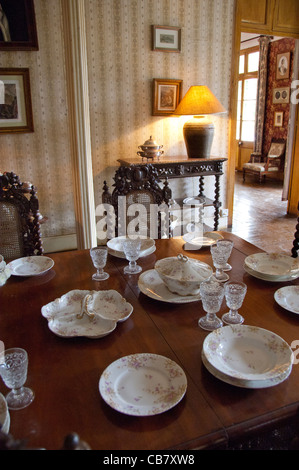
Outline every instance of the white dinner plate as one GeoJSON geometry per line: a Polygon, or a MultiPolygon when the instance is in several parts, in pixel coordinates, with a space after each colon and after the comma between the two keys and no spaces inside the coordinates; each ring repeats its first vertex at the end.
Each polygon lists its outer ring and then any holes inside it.
{"type": "Polygon", "coordinates": [[[158,273],[155,269],[150,269],[140,274],[138,281],[138,286],[141,292],[151,298],[157,300],[169,303],[180,304],[189,303],[201,300],[200,294],[183,296],[171,292],[164,283],[161,279],[158,273]]]}
{"type": "Polygon", "coordinates": [[[8,408],[7,403],[4,396],[0,393],[0,417],[1,431],[7,434],[9,432],[10,424],[10,416],[8,408]]]}
{"type": "Polygon", "coordinates": [[[276,279],[282,276],[291,276],[297,274],[299,275],[299,261],[285,254],[277,253],[257,253],[247,256],[244,261],[246,266],[253,271],[259,274],[266,276],[270,279],[276,279]]]}
{"type": "MultiPolygon", "coordinates": [[[[123,250],[123,246],[124,240],[129,237],[123,236],[119,236],[121,237],[116,237],[108,241],[107,244],[108,250],[110,254],[116,257],[117,257],[125,259],[126,258],[123,250]]],[[[141,239],[141,249],[139,258],[141,258],[147,256],[151,254],[156,250],[155,241],[154,239],[150,238],[143,238],[145,239],[141,239]]]]}
{"type": "Polygon", "coordinates": [[[282,307],[293,313],[295,313],[299,314],[299,286],[286,286],[279,289],[275,292],[274,297],[277,303],[282,307]]]}
{"type": "Polygon", "coordinates": [[[71,337],[82,336],[95,339],[103,337],[114,331],[118,322],[124,321],[129,318],[133,310],[132,305],[125,300],[117,291],[113,290],[94,291],[80,290],[73,290],[59,298],[42,307],[41,311],[43,316],[48,320],[48,326],[50,330],[58,336],[67,337],[71,337]]]}
{"type": "Polygon", "coordinates": [[[288,344],[280,337],[272,332],[258,327],[246,325],[230,325],[216,330],[209,334],[205,339],[203,345],[203,350],[205,357],[214,369],[231,378],[242,381],[250,381],[262,386],[264,381],[278,380],[287,372],[292,365],[292,351],[288,344]]]}
{"type": "Polygon", "coordinates": [[[12,275],[26,277],[31,276],[35,276],[43,274],[49,270],[54,266],[54,262],[51,258],[44,256],[31,256],[27,257],[24,257],[16,259],[7,264],[10,269],[12,275]]]}
{"type": "Polygon", "coordinates": [[[275,378],[261,381],[249,380],[239,379],[228,375],[214,368],[206,358],[202,350],[202,361],[207,370],[215,377],[220,380],[231,385],[236,386],[241,388],[254,389],[258,389],[271,387],[277,385],[287,379],[291,372],[293,366],[291,366],[283,373],[279,376],[275,378]]]}
{"type": "Polygon", "coordinates": [[[216,232],[205,232],[202,234],[198,232],[190,232],[183,235],[183,240],[187,243],[193,246],[192,247],[192,248],[197,247],[197,248],[206,247],[210,246],[216,243],[218,239],[223,239],[222,235],[216,232]]]}
{"type": "Polygon", "coordinates": [[[114,409],[127,415],[142,416],[148,416],[160,414],[174,407],[184,397],[187,387],[187,381],[185,373],[180,366],[168,358],[155,354],[141,353],[123,357],[115,361],[106,368],[100,377],[99,386],[100,393],[105,402],[114,409]]]}
{"type": "Polygon", "coordinates": [[[292,275],[280,276],[278,276],[274,278],[257,272],[251,269],[247,266],[244,264],[243,268],[247,273],[256,278],[262,280],[269,282],[288,282],[297,279],[299,276],[299,272],[292,275]]]}

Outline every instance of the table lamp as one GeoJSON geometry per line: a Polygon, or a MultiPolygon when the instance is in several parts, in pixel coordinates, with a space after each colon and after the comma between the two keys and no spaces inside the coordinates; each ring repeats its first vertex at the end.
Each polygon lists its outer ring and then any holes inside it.
{"type": "Polygon", "coordinates": [[[183,133],[188,156],[190,158],[209,158],[214,132],[214,124],[207,119],[204,115],[215,114],[226,112],[225,108],[221,104],[207,86],[191,86],[186,94],[179,104],[174,113],[177,115],[191,115],[194,117],[185,123],[183,129],[183,133]]]}

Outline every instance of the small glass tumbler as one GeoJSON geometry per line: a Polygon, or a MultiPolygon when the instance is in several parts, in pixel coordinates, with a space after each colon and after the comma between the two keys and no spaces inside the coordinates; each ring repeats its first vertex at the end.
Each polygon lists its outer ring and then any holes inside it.
{"type": "Polygon", "coordinates": [[[28,406],[34,400],[34,392],[29,388],[23,386],[27,379],[28,361],[28,354],[23,348],[12,348],[4,351],[1,357],[0,370],[0,374],[4,383],[8,388],[12,389],[5,398],[9,409],[16,410],[22,409],[28,406]]]}
{"type": "Polygon", "coordinates": [[[214,266],[216,269],[216,271],[214,275],[217,281],[220,282],[226,282],[229,278],[228,274],[224,273],[223,270],[225,267],[231,253],[232,247],[230,246],[220,246],[216,244],[210,247],[210,249],[213,261],[214,266]]]}
{"type": "MultiPolygon", "coordinates": [[[[217,240],[217,242],[216,242],[218,246],[225,246],[230,247],[230,254],[231,254],[233,246],[234,245],[232,241],[224,239],[219,239],[221,240],[217,240]]],[[[229,263],[226,263],[225,267],[222,270],[226,272],[229,271],[233,268],[232,267],[229,263]]]]}
{"type": "Polygon", "coordinates": [[[90,249],[90,253],[92,261],[94,266],[97,270],[97,273],[92,274],[92,279],[96,281],[98,281],[105,280],[109,278],[109,274],[105,272],[104,271],[104,267],[106,266],[108,251],[107,247],[103,246],[99,247],[94,247],[90,249]]]}
{"type": "Polygon", "coordinates": [[[203,308],[206,313],[206,315],[198,320],[198,325],[202,328],[206,330],[212,331],[223,326],[223,322],[217,317],[216,313],[220,310],[221,306],[224,296],[224,289],[223,285],[213,279],[208,279],[210,280],[204,281],[200,284],[200,291],[203,308]]]}
{"type": "Polygon", "coordinates": [[[240,324],[244,322],[244,318],[238,313],[238,309],[240,309],[242,305],[247,291],[247,287],[244,283],[236,281],[229,281],[224,286],[224,290],[226,301],[226,303],[230,310],[222,316],[222,320],[227,324],[240,324]]]}
{"type": "Polygon", "coordinates": [[[129,238],[124,241],[123,248],[126,258],[129,262],[129,265],[124,268],[124,273],[129,274],[136,274],[142,271],[142,270],[141,266],[137,265],[137,261],[140,255],[141,245],[141,240],[139,239],[131,239],[129,238]]]}

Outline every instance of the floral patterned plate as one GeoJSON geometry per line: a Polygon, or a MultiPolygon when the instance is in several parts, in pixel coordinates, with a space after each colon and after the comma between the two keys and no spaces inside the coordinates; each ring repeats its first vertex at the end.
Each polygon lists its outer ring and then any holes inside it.
{"type": "Polygon", "coordinates": [[[269,276],[265,274],[262,274],[251,269],[246,265],[244,264],[243,268],[247,273],[256,278],[262,280],[270,282],[288,282],[298,278],[299,276],[299,270],[298,272],[291,275],[277,276],[269,276]]]}
{"type": "Polygon", "coordinates": [[[101,375],[99,383],[99,390],[104,401],[114,409],[125,414],[137,416],[149,416],[162,413],[170,409],[180,402],[185,394],[187,387],[187,380],[183,369],[170,359],[160,355],[145,353],[140,354],[135,354],[120,358],[108,366],[101,375]]]}
{"type": "Polygon", "coordinates": [[[8,408],[7,403],[3,395],[0,392],[0,419],[1,431],[7,434],[9,432],[10,424],[10,416],[8,408]]]}
{"type": "Polygon", "coordinates": [[[42,307],[41,311],[43,316],[48,320],[49,329],[58,336],[67,337],[71,337],[82,336],[96,339],[106,336],[116,328],[117,322],[125,321],[131,314],[134,308],[117,291],[113,290],[94,291],[80,290],[73,290],[59,298],[42,307]]]}
{"type": "Polygon", "coordinates": [[[138,286],[141,292],[151,298],[157,300],[169,303],[181,304],[193,302],[201,300],[200,294],[194,295],[190,295],[182,296],[178,294],[173,293],[169,290],[161,279],[158,273],[155,269],[151,269],[140,274],[138,281],[138,286]]]}
{"type": "Polygon", "coordinates": [[[203,352],[207,360],[212,367],[226,376],[235,379],[254,382],[261,385],[266,381],[278,379],[285,374],[292,364],[292,351],[288,344],[280,337],[269,331],[259,327],[244,325],[230,325],[216,330],[209,334],[205,339],[203,345],[203,352]]]}
{"type": "Polygon", "coordinates": [[[252,270],[260,274],[265,275],[270,279],[274,279],[281,276],[290,276],[294,274],[299,274],[299,262],[295,259],[290,256],[284,254],[276,253],[255,253],[257,254],[250,255],[245,258],[245,265],[252,270]]]}
{"type": "Polygon", "coordinates": [[[183,235],[183,240],[187,242],[188,244],[192,245],[191,249],[195,249],[195,247],[198,249],[202,247],[208,247],[215,244],[219,239],[223,239],[224,237],[216,232],[205,232],[202,234],[198,232],[190,232],[183,235]]]}
{"type": "Polygon", "coordinates": [[[291,312],[299,314],[299,286],[287,286],[279,289],[275,292],[274,297],[277,303],[282,307],[286,309],[291,312]]]}
{"type": "Polygon", "coordinates": [[[8,267],[10,268],[12,275],[19,276],[35,276],[43,274],[49,270],[54,266],[54,262],[51,258],[44,256],[31,256],[27,257],[19,258],[8,263],[8,267]]]}

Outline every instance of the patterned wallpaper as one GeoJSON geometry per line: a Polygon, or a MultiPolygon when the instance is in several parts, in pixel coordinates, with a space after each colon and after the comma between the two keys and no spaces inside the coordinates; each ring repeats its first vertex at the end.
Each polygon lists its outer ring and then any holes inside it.
{"type": "MultiPolygon", "coordinates": [[[[183,95],[193,84],[206,84],[227,110],[229,105],[230,81],[234,10],[234,0],[135,0],[86,0],[86,18],[93,168],[96,206],[100,201],[103,182],[106,178],[111,186],[118,157],[135,156],[139,146],[151,135],[161,144],[168,155],[186,154],[182,135],[183,117],[167,118],[152,115],[152,78],[171,78],[183,80],[183,95]],[[151,50],[151,28],[152,24],[178,26],[182,28],[182,51],[178,53],[156,52],[151,50]]],[[[39,47],[38,51],[0,52],[0,67],[29,67],[30,71],[34,125],[34,134],[0,134],[0,171],[15,171],[24,181],[30,180],[37,185],[41,212],[49,218],[42,231],[44,236],[64,235],[75,233],[75,223],[68,124],[68,111],[66,99],[65,59],[60,0],[35,0],[35,6],[39,47]]],[[[228,114],[213,118],[216,128],[212,151],[212,155],[227,156],[228,150],[228,114]]],[[[183,196],[197,191],[198,182],[190,179],[172,181],[174,192],[183,196]]],[[[206,187],[208,196],[213,186],[212,181],[206,187]]],[[[222,194],[226,191],[223,177],[222,194]]]]}
{"type": "Polygon", "coordinates": [[[268,59],[268,71],[267,88],[266,101],[265,120],[263,140],[263,154],[266,155],[270,147],[271,141],[274,138],[282,138],[286,139],[288,134],[288,125],[290,114],[290,104],[273,104],[273,88],[290,87],[292,79],[295,43],[295,39],[291,38],[284,38],[279,40],[271,42],[269,46],[268,59]],[[277,55],[283,53],[291,51],[290,58],[290,69],[289,78],[285,79],[276,79],[276,73],[277,55]],[[275,112],[283,112],[283,123],[282,127],[278,127],[274,126],[274,116],[275,112]]]}

